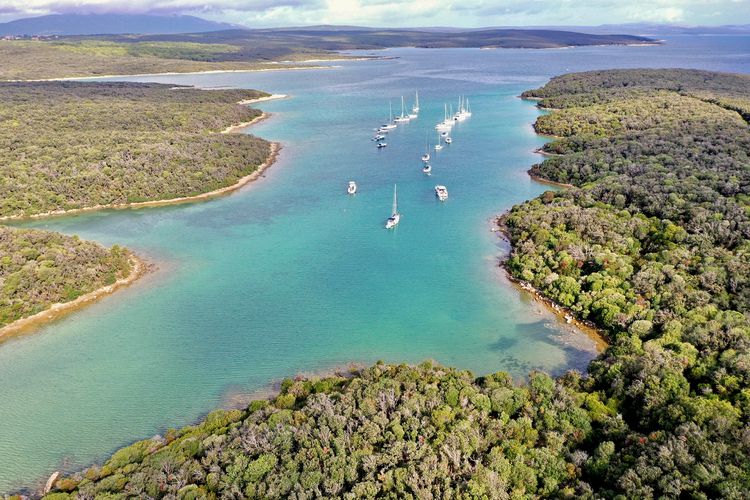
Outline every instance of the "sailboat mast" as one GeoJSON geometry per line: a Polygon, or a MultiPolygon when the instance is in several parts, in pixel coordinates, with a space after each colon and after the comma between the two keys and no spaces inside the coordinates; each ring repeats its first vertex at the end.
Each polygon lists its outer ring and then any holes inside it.
{"type": "Polygon", "coordinates": [[[389,101],[389,122],[390,124],[393,120],[392,107],[392,103],[393,102],[389,101]]]}
{"type": "Polygon", "coordinates": [[[395,183],[394,186],[394,195],[393,202],[392,213],[395,214],[398,212],[397,201],[397,187],[395,183]]]}

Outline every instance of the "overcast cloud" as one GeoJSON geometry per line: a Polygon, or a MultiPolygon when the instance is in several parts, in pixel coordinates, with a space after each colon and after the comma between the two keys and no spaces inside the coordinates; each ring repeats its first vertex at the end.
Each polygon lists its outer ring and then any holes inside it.
{"type": "Polygon", "coordinates": [[[251,27],[283,26],[313,24],[350,24],[374,26],[463,26],[467,27],[513,25],[590,25],[640,22],[673,23],[696,25],[741,24],[750,23],[750,0],[476,0],[420,0],[416,1],[394,0],[0,0],[0,20],[56,13],[135,13],[190,14],[216,20],[244,24],[251,27]]]}

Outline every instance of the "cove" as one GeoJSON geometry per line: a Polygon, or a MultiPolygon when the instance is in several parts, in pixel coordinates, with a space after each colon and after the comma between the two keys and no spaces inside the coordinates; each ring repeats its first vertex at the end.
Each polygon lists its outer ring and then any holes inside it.
{"type": "Polygon", "coordinates": [[[229,196],[206,202],[149,209],[97,212],[25,223],[111,244],[127,245],[159,268],[133,286],[27,336],[0,344],[0,492],[33,485],[55,469],[75,469],[102,458],[118,446],[191,422],[238,393],[255,391],[282,377],[382,359],[391,362],[418,362],[428,358],[482,373],[506,370],[519,379],[535,368],[558,374],[570,368],[582,370],[595,354],[593,341],[569,328],[506,282],[496,264],[504,248],[490,229],[494,215],[549,188],[530,180],[525,171],[540,158],[532,152],[544,142],[530,127],[539,110],[516,97],[522,90],[540,85],[553,74],[602,67],[683,66],[746,72],[749,64],[740,44],[717,37],[685,49],[683,39],[662,47],[595,47],[566,50],[392,50],[393,60],[344,63],[330,70],[139,77],[132,80],[192,84],[208,87],[238,86],[291,95],[290,99],[259,104],[274,116],[247,131],[284,144],[279,158],[262,179],[229,196]],[[460,93],[469,96],[474,115],[454,129],[454,142],[435,156],[431,178],[421,174],[419,158],[427,141],[435,142],[434,124],[442,117],[444,102],[456,102],[460,93]],[[390,133],[388,148],[379,152],[370,141],[372,129],[386,118],[389,100],[409,99],[419,88],[422,112],[417,120],[390,133]],[[398,184],[402,222],[394,232],[384,231],[394,182],[398,184]],[[444,205],[435,200],[433,186],[448,185],[451,197],[444,205]],[[344,194],[348,180],[356,180],[360,191],[353,198],[344,194]]]}

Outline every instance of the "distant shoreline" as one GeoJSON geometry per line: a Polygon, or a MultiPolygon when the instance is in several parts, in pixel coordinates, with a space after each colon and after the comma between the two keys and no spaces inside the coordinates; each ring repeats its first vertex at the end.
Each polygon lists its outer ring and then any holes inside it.
{"type": "Polygon", "coordinates": [[[0,83],[46,82],[63,81],[74,81],[89,80],[107,78],[120,78],[139,77],[193,75],[225,73],[249,73],[279,71],[307,70],[330,69],[335,68],[335,66],[297,66],[285,67],[284,66],[273,68],[239,69],[205,70],[199,71],[147,73],[123,74],[89,75],[85,76],[77,76],[37,79],[24,79],[0,80],[0,83]]]}
{"type": "Polygon", "coordinates": [[[128,276],[117,280],[112,284],[101,287],[70,301],[54,303],[42,311],[33,315],[18,319],[11,323],[0,328],[0,344],[13,337],[28,333],[40,326],[60,318],[112,294],[116,291],[130,285],[151,270],[147,262],[131,252],[129,259],[132,267],[128,276]]]}

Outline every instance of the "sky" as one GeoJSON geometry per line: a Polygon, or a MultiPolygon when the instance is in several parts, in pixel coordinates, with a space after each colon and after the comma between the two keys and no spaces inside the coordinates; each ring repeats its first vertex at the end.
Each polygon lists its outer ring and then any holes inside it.
{"type": "Polygon", "coordinates": [[[750,24],[750,0],[394,0],[0,0],[0,21],[56,13],[129,13],[190,14],[213,20],[241,24],[251,27],[295,26],[317,24],[341,24],[396,27],[431,26],[454,26],[458,27],[567,25],[576,26],[646,22],[698,25],[750,24]]]}

